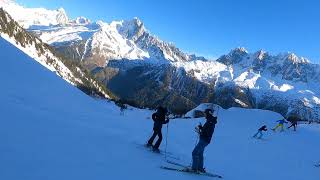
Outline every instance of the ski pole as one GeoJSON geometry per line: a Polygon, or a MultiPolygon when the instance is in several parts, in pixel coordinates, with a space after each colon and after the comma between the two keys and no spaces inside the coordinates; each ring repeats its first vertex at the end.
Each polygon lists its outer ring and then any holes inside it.
{"type": "Polygon", "coordinates": [[[167,124],[166,138],[166,142],[165,151],[165,160],[167,160],[167,151],[168,137],[169,125],[169,121],[167,124]]]}
{"type": "Polygon", "coordinates": [[[194,147],[196,147],[197,144],[199,139],[199,135],[197,135],[194,147]]]}

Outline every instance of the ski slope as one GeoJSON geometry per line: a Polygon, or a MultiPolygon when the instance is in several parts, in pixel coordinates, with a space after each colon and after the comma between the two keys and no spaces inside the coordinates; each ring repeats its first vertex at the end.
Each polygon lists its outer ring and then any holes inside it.
{"type": "MultiPolygon", "coordinates": [[[[0,180],[68,180],[75,179],[79,180],[134,179],[151,179],[155,180],[170,179],[180,180],[203,179],[213,178],[163,170],[158,167],[166,164],[162,155],[152,153],[136,144],[143,144],[151,134],[152,120],[149,118],[152,112],[148,110],[130,108],[121,115],[119,109],[113,103],[92,99],[45,68],[0,37],[2,67],[0,73],[0,176],[0,180]]],[[[320,178],[320,169],[313,165],[320,160],[319,154],[320,142],[320,127],[316,125],[300,125],[297,132],[289,131],[282,133],[275,133],[268,131],[264,140],[258,141],[251,137],[261,125],[266,124],[269,128],[275,125],[274,121],[280,118],[279,114],[268,111],[233,108],[228,110],[221,110],[212,143],[208,147],[205,154],[205,164],[208,171],[222,175],[224,179],[237,180],[241,179],[250,180],[315,180],[320,178]]],[[[197,139],[193,129],[202,119],[176,119],[169,122],[168,151],[180,158],[179,162],[189,164],[191,157],[191,153],[197,139]]],[[[160,148],[165,149],[166,127],[163,127],[164,140],[160,148]]]]}

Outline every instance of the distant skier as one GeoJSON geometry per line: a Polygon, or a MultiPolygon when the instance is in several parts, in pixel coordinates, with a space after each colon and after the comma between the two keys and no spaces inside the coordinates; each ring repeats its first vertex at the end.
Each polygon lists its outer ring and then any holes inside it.
{"type": "Polygon", "coordinates": [[[281,128],[281,132],[285,131],[284,130],[284,123],[287,123],[285,119],[284,118],[275,122],[278,122],[277,126],[272,129],[273,131],[277,131],[275,130],[278,129],[280,127],[281,128]]]}
{"type": "Polygon", "coordinates": [[[196,172],[205,172],[205,170],[203,167],[203,154],[206,146],[210,143],[212,136],[214,132],[215,126],[217,122],[217,117],[215,116],[213,116],[213,111],[210,109],[206,109],[204,113],[205,113],[206,122],[202,127],[201,123],[198,127],[197,126],[200,139],[198,143],[194,149],[192,153],[192,160],[193,158],[192,165],[192,170],[196,172]]]}
{"type": "Polygon", "coordinates": [[[169,119],[166,119],[166,117],[167,109],[163,107],[158,107],[157,110],[157,112],[152,114],[152,118],[154,122],[153,130],[153,134],[149,140],[148,141],[146,146],[149,147],[153,146],[152,147],[154,152],[160,152],[159,149],[160,143],[161,145],[162,138],[162,134],[161,129],[162,131],[162,126],[163,124],[167,124],[169,121],[169,119]],[[152,145],[155,138],[157,136],[158,136],[158,140],[156,141],[155,145],[152,145]]]}
{"type": "Polygon", "coordinates": [[[267,127],[268,126],[264,125],[263,126],[259,128],[257,133],[252,137],[255,138],[260,139],[264,136],[263,135],[262,131],[267,131],[267,127]]]}
{"type": "Polygon", "coordinates": [[[127,106],[123,104],[120,106],[120,115],[122,115],[123,117],[125,109],[127,109],[127,106]]]}
{"type": "Polygon", "coordinates": [[[295,115],[291,115],[293,116],[289,116],[287,120],[292,124],[286,129],[290,129],[292,126],[294,129],[294,131],[296,131],[297,125],[298,120],[299,120],[297,116],[295,115]]]}

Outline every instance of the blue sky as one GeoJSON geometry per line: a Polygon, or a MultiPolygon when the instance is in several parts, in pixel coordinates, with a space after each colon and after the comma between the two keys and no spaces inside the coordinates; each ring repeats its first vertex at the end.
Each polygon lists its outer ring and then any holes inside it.
{"type": "Polygon", "coordinates": [[[240,1],[222,0],[195,0],[191,1],[183,0],[160,0],[156,1],[146,0],[106,0],[102,1],[96,0],[85,1],[77,0],[54,0],[50,1],[36,0],[17,0],[18,3],[28,7],[44,7],[52,9],[63,7],[70,18],[74,18],[78,16],[85,16],[92,20],[103,20],[110,23],[112,20],[131,19],[138,16],[144,23],[147,29],[163,40],[171,42],[184,51],[191,53],[195,53],[209,57],[217,57],[228,52],[235,47],[244,47],[251,52],[263,49],[274,54],[290,51],[295,53],[300,56],[306,57],[313,62],[320,63],[320,3],[315,0],[244,0],[240,1]]]}

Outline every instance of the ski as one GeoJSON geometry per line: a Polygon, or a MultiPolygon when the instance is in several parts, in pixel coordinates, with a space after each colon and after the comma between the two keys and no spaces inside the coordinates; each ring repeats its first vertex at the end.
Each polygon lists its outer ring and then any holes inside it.
{"type": "Polygon", "coordinates": [[[189,168],[189,166],[184,165],[180,163],[178,163],[173,161],[167,160],[166,162],[170,164],[171,164],[182,167],[183,168],[189,168]]]}
{"type": "Polygon", "coordinates": [[[165,157],[176,160],[180,160],[180,158],[173,155],[173,154],[169,152],[168,151],[166,155],[165,152],[161,150],[159,152],[153,151],[152,147],[147,147],[146,145],[138,144],[137,143],[138,148],[142,148],[147,150],[153,153],[158,154],[163,156],[167,156],[165,157]]]}
{"type": "Polygon", "coordinates": [[[223,177],[217,174],[207,173],[209,172],[203,173],[199,172],[195,172],[191,170],[190,166],[187,166],[180,163],[168,160],[166,162],[170,164],[178,166],[182,168],[182,169],[173,168],[164,166],[162,167],[166,167],[162,169],[164,169],[171,170],[176,169],[177,171],[188,172],[195,174],[205,175],[207,176],[221,178],[223,177]]]}
{"type": "Polygon", "coordinates": [[[196,172],[192,170],[189,168],[175,168],[164,166],[159,167],[162,169],[174,171],[180,172],[191,173],[189,174],[199,175],[211,177],[218,178],[223,178],[223,177],[219,175],[206,172],[207,173],[196,172]]]}

